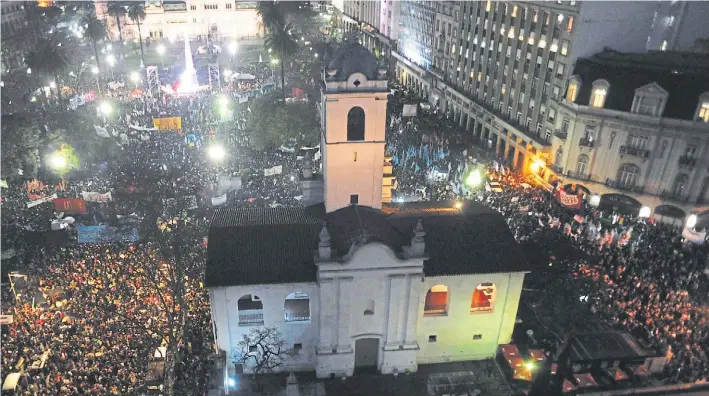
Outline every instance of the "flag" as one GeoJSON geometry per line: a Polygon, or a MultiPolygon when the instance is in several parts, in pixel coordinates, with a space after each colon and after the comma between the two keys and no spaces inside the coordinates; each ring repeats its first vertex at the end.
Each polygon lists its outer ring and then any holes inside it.
{"type": "Polygon", "coordinates": [[[95,129],[98,136],[100,137],[107,138],[111,138],[111,136],[105,127],[103,127],[95,125],[95,129]]]}
{"type": "Polygon", "coordinates": [[[211,198],[212,207],[213,206],[218,206],[226,203],[227,201],[227,195],[226,193],[220,196],[211,198]]]}

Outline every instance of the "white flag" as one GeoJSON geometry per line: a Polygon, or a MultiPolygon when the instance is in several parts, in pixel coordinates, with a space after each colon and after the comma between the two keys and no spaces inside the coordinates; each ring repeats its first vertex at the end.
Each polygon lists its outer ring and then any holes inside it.
{"type": "Polygon", "coordinates": [[[98,136],[105,138],[109,138],[111,137],[109,133],[105,127],[103,127],[95,125],[95,129],[98,136]]]}
{"type": "Polygon", "coordinates": [[[211,198],[212,206],[218,206],[226,203],[227,201],[227,195],[226,193],[220,196],[211,198]]]}

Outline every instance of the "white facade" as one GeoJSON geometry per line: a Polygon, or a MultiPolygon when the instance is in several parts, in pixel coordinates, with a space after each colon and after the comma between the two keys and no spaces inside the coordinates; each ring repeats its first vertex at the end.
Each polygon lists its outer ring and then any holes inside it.
{"type": "Polygon", "coordinates": [[[320,378],[354,375],[355,367],[372,362],[381,373],[416,371],[419,364],[493,358],[498,344],[508,343],[511,339],[525,273],[464,275],[454,276],[425,277],[423,273],[424,258],[398,259],[386,245],[371,243],[358,248],[347,263],[325,262],[318,264],[318,283],[234,286],[209,289],[218,348],[227,352],[227,362],[230,373],[234,370],[234,353],[239,341],[255,326],[276,326],[289,345],[301,344],[300,354],[283,367],[284,371],[315,371],[320,378]],[[285,297],[294,292],[304,292],[309,297],[310,321],[286,322],[284,312],[285,297]],[[254,312],[239,312],[237,301],[245,295],[257,295],[262,303],[262,322],[239,323],[239,318],[254,312]],[[471,299],[478,285],[491,283],[495,291],[490,310],[471,310],[471,299]],[[449,289],[445,312],[427,312],[427,294],[435,285],[444,285],[449,289]]]}
{"type": "MultiPolygon", "coordinates": [[[[264,33],[263,25],[256,11],[254,2],[193,0],[189,0],[184,3],[164,4],[158,1],[150,2],[145,7],[146,17],[139,28],[143,38],[180,40],[186,31],[191,38],[210,35],[214,38],[225,38],[237,39],[262,37],[264,33]]],[[[118,40],[118,29],[116,18],[107,14],[107,2],[97,2],[96,7],[97,17],[106,21],[108,35],[111,40],[118,40]]],[[[125,15],[121,20],[121,28],[124,40],[138,40],[138,26],[125,15]]]]}

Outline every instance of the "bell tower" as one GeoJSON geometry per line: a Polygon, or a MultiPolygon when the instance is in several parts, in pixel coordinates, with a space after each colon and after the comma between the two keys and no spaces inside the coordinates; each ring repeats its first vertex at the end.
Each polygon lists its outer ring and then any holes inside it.
{"type": "Polygon", "coordinates": [[[380,68],[376,57],[358,42],[350,42],[341,47],[334,55],[329,65],[324,71],[321,110],[321,117],[324,132],[321,138],[321,146],[323,161],[324,198],[326,210],[330,212],[352,204],[380,208],[382,203],[391,199],[391,188],[394,182],[391,172],[390,159],[385,156],[386,118],[388,89],[387,84],[386,68],[380,68]]]}

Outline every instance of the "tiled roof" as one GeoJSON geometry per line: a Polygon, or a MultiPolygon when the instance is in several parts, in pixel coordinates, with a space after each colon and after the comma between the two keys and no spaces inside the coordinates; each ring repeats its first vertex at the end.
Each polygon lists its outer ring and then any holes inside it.
{"type": "Polygon", "coordinates": [[[456,208],[454,202],[410,203],[387,206],[381,210],[354,205],[326,214],[323,205],[306,208],[230,208],[216,210],[209,236],[209,248],[205,280],[208,287],[235,285],[316,282],[315,254],[324,221],[330,233],[334,256],[345,261],[352,246],[375,242],[386,244],[399,254],[403,246],[409,244],[417,222],[420,218],[425,231],[426,253],[429,258],[423,266],[427,276],[524,271],[531,269],[501,215],[483,205],[467,202],[456,208]]]}
{"type": "Polygon", "coordinates": [[[581,88],[577,96],[576,104],[589,105],[593,82],[603,78],[611,84],[604,108],[627,112],[631,111],[636,89],[643,87],[654,82],[668,92],[668,98],[662,116],[666,118],[693,120],[701,94],[709,91],[709,55],[693,54],[688,57],[672,53],[627,54],[611,51],[606,51],[589,58],[579,58],[576,63],[573,74],[579,76],[581,83],[581,88]]]}

